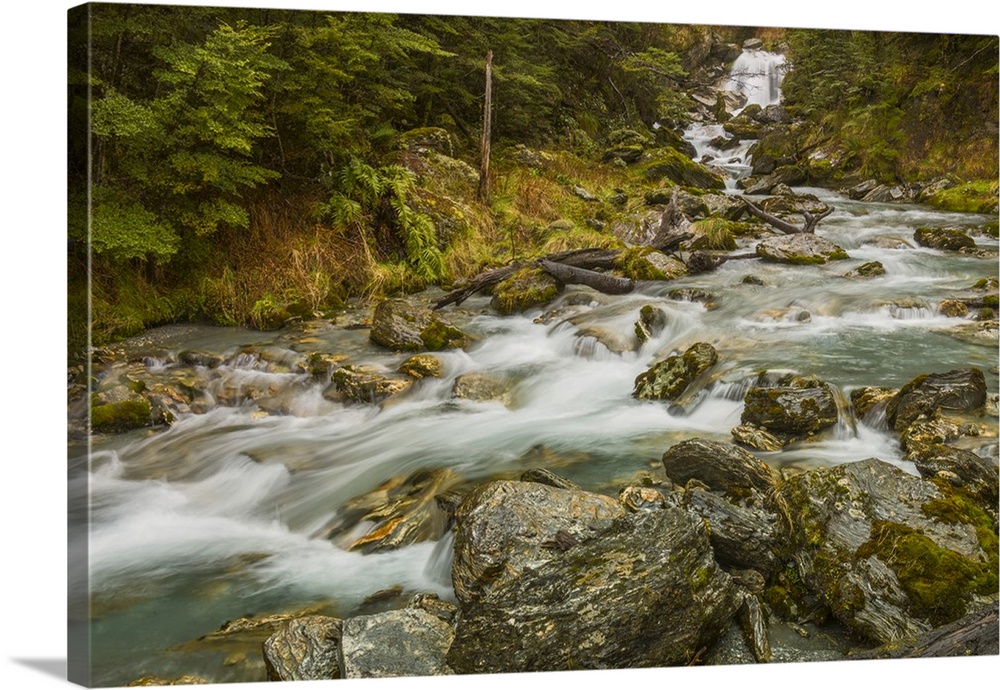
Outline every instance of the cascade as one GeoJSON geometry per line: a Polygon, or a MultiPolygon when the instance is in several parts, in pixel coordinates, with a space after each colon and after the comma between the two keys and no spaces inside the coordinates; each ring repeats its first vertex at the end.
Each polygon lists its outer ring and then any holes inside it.
{"type": "MultiPolygon", "coordinates": [[[[781,102],[781,82],[787,69],[784,55],[761,50],[745,49],[733,64],[721,90],[736,95],[743,103],[733,114],[737,115],[752,103],[763,108],[781,102]]],[[[715,122],[694,122],[683,132],[683,137],[693,145],[696,151],[695,160],[720,169],[729,174],[726,181],[728,193],[736,190],[736,181],[750,173],[751,163],[749,151],[755,140],[737,140],[725,130],[723,124],[715,122]]]]}

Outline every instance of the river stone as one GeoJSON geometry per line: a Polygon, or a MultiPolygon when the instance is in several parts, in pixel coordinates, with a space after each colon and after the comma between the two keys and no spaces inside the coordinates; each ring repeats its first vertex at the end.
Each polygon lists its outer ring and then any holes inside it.
{"type": "Polygon", "coordinates": [[[682,355],[674,355],[653,365],[650,369],[638,376],[635,380],[632,396],[641,400],[675,400],[681,396],[695,380],[711,368],[719,359],[714,347],[707,343],[697,343],[685,351],[682,355]]]}
{"type": "Polygon", "coordinates": [[[639,317],[634,326],[634,333],[641,344],[646,341],[660,334],[667,324],[667,315],[665,311],[652,305],[644,305],[640,310],[639,317]]]}
{"type": "Polygon", "coordinates": [[[961,318],[969,315],[969,309],[967,305],[957,300],[947,299],[941,301],[938,306],[939,313],[950,318],[961,318]]]}
{"type": "Polygon", "coordinates": [[[447,660],[458,673],[486,673],[611,668],[656,667],[691,663],[703,648],[712,644],[725,631],[740,602],[731,579],[715,562],[704,525],[678,507],[667,506],[662,509],[632,513],[615,521],[607,530],[491,591],[485,598],[466,604],[447,660]]]}
{"type": "Polygon", "coordinates": [[[997,598],[996,532],[984,512],[958,494],[946,492],[944,486],[909,474],[876,458],[792,476],[779,489],[779,502],[787,511],[791,552],[802,581],[822,598],[837,618],[856,633],[882,644],[917,635],[962,616],[997,598]]]}
{"type": "Polygon", "coordinates": [[[509,406],[513,401],[512,391],[513,381],[505,375],[488,372],[471,372],[457,376],[453,385],[452,395],[457,398],[481,402],[494,401],[509,406]]]}
{"type": "Polygon", "coordinates": [[[559,552],[551,546],[559,532],[582,542],[611,520],[625,514],[625,508],[613,498],[583,491],[558,488],[533,482],[496,481],[478,486],[463,499],[454,516],[454,555],[452,567],[452,580],[456,596],[462,604],[476,600],[516,579],[526,570],[536,568],[559,552]]]}
{"type": "Polygon", "coordinates": [[[412,676],[449,675],[453,672],[446,664],[445,657],[454,637],[454,628],[437,616],[418,608],[408,608],[366,616],[360,616],[343,621],[343,636],[341,644],[344,678],[378,678],[412,676]]]}
{"type": "Polygon", "coordinates": [[[843,277],[850,278],[870,278],[885,275],[886,271],[882,263],[878,261],[871,261],[863,264],[845,273],[843,277]]]}
{"type": "Polygon", "coordinates": [[[914,452],[908,454],[907,459],[913,462],[921,476],[929,479],[944,476],[955,486],[962,487],[979,495],[987,505],[995,506],[1000,495],[1000,479],[998,479],[998,467],[993,462],[970,451],[937,443],[922,446],[914,452]]]}
{"type": "Polygon", "coordinates": [[[573,482],[560,476],[545,468],[533,468],[523,472],[520,477],[520,481],[527,482],[535,482],[557,488],[580,491],[584,490],[573,482]]]}
{"type": "Polygon", "coordinates": [[[827,240],[811,233],[798,233],[793,235],[783,235],[766,238],[760,241],[756,248],[756,254],[766,261],[796,265],[824,264],[830,261],[849,259],[848,254],[842,248],[827,240]]]}
{"type": "Polygon", "coordinates": [[[562,290],[562,286],[552,275],[540,268],[522,268],[496,286],[493,290],[491,305],[499,314],[508,315],[523,312],[529,309],[548,303],[557,297],[562,290]]]}
{"type": "Polygon", "coordinates": [[[336,679],[343,677],[340,662],[340,644],[342,632],[342,621],[336,618],[316,615],[294,619],[284,624],[263,643],[263,655],[268,681],[294,681],[336,679]]]}
{"type": "Polygon", "coordinates": [[[419,469],[408,476],[402,475],[388,480],[371,491],[347,500],[333,520],[317,536],[333,540],[346,550],[370,553],[389,551],[416,543],[440,538],[445,529],[447,521],[445,513],[439,508],[435,498],[459,484],[458,476],[448,468],[419,469]]]}
{"type": "Polygon", "coordinates": [[[921,416],[932,418],[938,409],[973,411],[982,407],[986,399],[986,385],[983,371],[977,368],[969,368],[918,376],[905,385],[888,404],[886,410],[888,423],[897,431],[902,431],[921,416]]]}
{"type": "Polygon", "coordinates": [[[689,439],[676,444],[667,449],[662,457],[663,466],[669,478],[678,484],[686,484],[691,478],[702,482],[711,490],[742,497],[749,491],[756,491],[766,495],[773,491],[775,479],[771,469],[764,463],[745,450],[735,445],[700,439],[689,439]]]}
{"type": "Polygon", "coordinates": [[[964,232],[956,229],[934,228],[918,228],[913,235],[914,239],[919,245],[934,249],[956,251],[965,248],[975,248],[975,241],[964,232]]]}
{"type": "Polygon", "coordinates": [[[682,505],[703,520],[709,529],[709,536],[717,561],[728,568],[752,568],[767,576],[783,565],[778,555],[782,535],[779,528],[777,512],[765,505],[764,497],[748,495],[744,498],[731,500],[724,496],[698,487],[696,482],[691,482],[682,499],[682,505]]]}
{"type": "Polygon", "coordinates": [[[388,398],[403,392],[410,387],[412,381],[390,378],[379,374],[370,368],[356,365],[345,365],[334,371],[331,378],[334,390],[349,401],[370,404],[380,404],[388,398]]]}
{"type": "Polygon", "coordinates": [[[833,391],[826,383],[815,386],[759,386],[750,389],[745,397],[741,423],[753,425],[780,436],[798,437],[813,434],[838,422],[838,407],[833,391]]]}
{"type": "Polygon", "coordinates": [[[428,308],[410,305],[400,300],[384,300],[377,305],[374,311],[369,338],[374,343],[395,350],[404,351],[439,350],[464,347],[468,343],[469,337],[450,324],[440,318],[428,308]]]}
{"type": "Polygon", "coordinates": [[[191,675],[186,675],[171,679],[159,676],[151,675],[139,678],[128,683],[127,687],[164,686],[191,685],[199,685],[208,684],[208,681],[203,677],[191,675]]]}
{"type": "Polygon", "coordinates": [[[666,504],[666,498],[661,492],[652,487],[631,485],[625,487],[619,492],[618,499],[629,511],[634,512],[645,510],[655,510],[663,508],[666,504]]]}
{"type": "Polygon", "coordinates": [[[882,387],[867,386],[853,390],[850,394],[850,400],[856,416],[859,419],[866,417],[870,411],[879,407],[884,408],[889,400],[898,393],[897,389],[882,387]]]}
{"type": "Polygon", "coordinates": [[[410,357],[400,364],[397,371],[417,379],[432,378],[441,378],[444,372],[444,368],[441,359],[433,355],[427,354],[419,354],[410,357]]]}
{"type": "Polygon", "coordinates": [[[734,441],[742,445],[758,450],[766,452],[771,452],[780,451],[785,445],[784,441],[766,430],[755,426],[751,424],[742,424],[730,430],[734,441]]]}

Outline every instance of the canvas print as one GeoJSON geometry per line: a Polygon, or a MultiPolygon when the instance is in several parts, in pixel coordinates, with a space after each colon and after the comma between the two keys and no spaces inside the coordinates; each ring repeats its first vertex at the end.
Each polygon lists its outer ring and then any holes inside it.
{"type": "Polygon", "coordinates": [[[996,655],[998,582],[998,36],[990,35],[228,7],[93,3],[69,10],[68,424],[70,680],[91,687],[372,678],[996,655]]]}

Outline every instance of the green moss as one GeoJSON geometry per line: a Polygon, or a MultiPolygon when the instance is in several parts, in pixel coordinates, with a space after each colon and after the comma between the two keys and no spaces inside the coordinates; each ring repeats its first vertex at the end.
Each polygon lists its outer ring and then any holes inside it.
{"type": "Polygon", "coordinates": [[[651,263],[646,257],[651,253],[657,251],[650,247],[632,247],[622,251],[615,263],[616,268],[620,271],[624,277],[634,280],[664,281],[671,278],[651,263]]]}
{"type": "Polygon", "coordinates": [[[987,295],[983,297],[983,306],[995,310],[1000,309],[1000,299],[998,299],[998,295],[987,295]]]}
{"type": "Polygon", "coordinates": [[[969,213],[989,213],[994,212],[998,204],[998,183],[994,180],[982,180],[954,186],[938,192],[928,199],[928,203],[934,207],[949,211],[969,213]]]}
{"type": "Polygon", "coordinates": [[[494,290],[491,305],[498,312],[505,315],[522,312],[528,309],[548,302],[554,299],[560,293],[560,287],[557,281],[549,274],[542,269],[532,268],[524,268],[516,272],[510,277],[499,284],[494,290]]]}
{"type": "Polygon", "coordinates": [[[435,319],[426,327],[420,332],[420,337],[425,346],[430,350],[439,350],[464,347],[467,343],[468,338],[463,332],[452,326],[435,319]]]}
{"type": "Polygon", "coordinates": [[[151,413],[151,406],[147,400],[126,400],[106,404],[94,405],[91,410],[91,426],[94,432],[119,432],[146,426],[152,424],[151,413]]]}
{"type": "MultiPolygon", "coordinates": [[[[954,551],[943,548],[919,531],[901,524],[880,520],[873,523],[870,539],[856,551],[857,558],[877,557],[893,570],[908,598],[910,614],[938,625],[953,621],[964,615],[970,598],[973,594],[987,595],[996,592],[998,583],[996,566],[995,537],[993,554],[989,563],[976,562],[954,551]]],[[[953,509],[935,505],[935,510],[948,512],[953,509]]]]}
{"type": "Polygon", "coordinates": [[[1000,237],[1000,222],[995,220],[987,222],[983,225],[982,229],[984,233],[991,237],[996,238],[1000,237]]]}
{"type": "Polygon", "coordinates": [[[697,163],[675,149],[669,148],[664,148],[656,151],[650,160],[641,167],[642,174],[650,181],[661,181],[665,179],[680,185],[699,188],[716,189],[725,189],[725,183],[722,177],[697,163]]]}

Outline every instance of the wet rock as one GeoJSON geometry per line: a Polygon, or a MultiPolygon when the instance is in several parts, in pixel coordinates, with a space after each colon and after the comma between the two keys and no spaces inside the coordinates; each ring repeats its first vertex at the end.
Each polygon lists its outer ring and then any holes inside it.
{"type": "Polygon", "coordinates": [[[961,341],[989,347],[996,347],[1000,333],[1000,325],[996,319],[996,314],[990,309],[984,309],[986,318],[977,317],[976,321],[960,324],[948,329],[935,330],[935,332],[941,332],[961,341]]]}
{"type": "Polygon", "coordinates": [[[223,357],[214,353],[204,351],[184,350],[179,353],[177,357],[178,361],[189,366],[199,366],[207,368],[213,368],[217,367],[223,363],[223,357]]]}
{"type": "Polygon", "coordinates": [[[703,374],[716,364],[718,356],[714,347],[707,343],[697,343],[680,355],[674,355],[656,364],[636,378],[632,397],[644,400],[676,400],[703,374]]]}
{"type": "Polygon", "coordinates": [[[525,482],[534,482],[558,488],[578,491],[583,489],[573,482],[560,476],[545,468],[532,468],[521,474],[520,481],[525,482]]]}
{"type": "Polygon", "coordinates": [[[760,241],[756,248],[756,254],[766,261],[797,265],[824,264],[830,261],[842,260],[850,258],[845,250],[831,242],[814,234],[799,233],[792,235],[783,235],[771,237],[760,241]]]}
{"type": "Polygon", "coordinates": [[[835,424],[838,420],[838,409],[835,395],[829,385],[821,382],[802,385],[792,380],[791,385],[759,386],[750,389],[745,397],[741,423],[754,425],[779,436],[796,437],[810,435],[835,424]]]}
{"type": "Polygon", "coordinates": [[[330,539],[341,545],[345,550],[372,553],[392,550],[418,542],[438,539],[445,530],[447,518],[434,499],[458,484],[458,477],[448,468],[420,469],[410,475],[394,477],[369,492],[346,501],[331,523],[316,536],[330,539]]]}
{"type": "Polygon", "coordinates": [[[90,423],[92,431],[96,433],[119,433],[135,429],[152,426],[157,423],[151,402],[143,395],[136,392],[129,386],[119,385],[94,394],[91,401],[90,423]]]}
{"type": "Polygon", "coordinates": [[[898,390],[884,387],[861,387],[850,392],[850,399],[857,418],[863,418],[867,416],[869,412],[877,406],[885,407],[890,399],[898,393],[898,390]]]}
{"type": "Polygon", "coordinates": [[[952,318],[959,318],[967,316],[969,313],[969,309],[967,305],[960,301],[956,300],[943,300],[938,307],[939,312],[944,316],[952,318]]]}
{"type": "Polygon", "coordinates": [[[340,643],[342,635],[342,620],[327,616],[306,616],[287,621],[263,643],[263,655],[268,681],[295,681],[337,679],[343,677],[340,661],[340,643]]]}
{"type": "Polygon", "coordinates": [[[741,281],[741,283],[750,285],[759,286],[764,286],[765,282],[757,276],[753,275],[745,275],[741,281]]]}
{"type": "Polygon", "coordinates": [[[706,485],[709,489],[735,497],[746,496],[750,490],[766,495],[774,489],[774,475],[768,466],[748,452],[738,446],[701,439],[690,439],[671,446],[662,457],[662,462],[667,474],[674,482],[685,484],[693,478],[706,485]]]}
{"type": "Polygon", "coordinates": [[[377,678],[411,676],[451,675],[452,671],[447,665],[445,657],[454,637],[454,628],[436,615],[418,608],[408,608],[367,616],[360,616],[343,621],[343,635],[341,643],[344,678],[377,678]]]}
{"type": "Polygon", "coordinates": [[[345,365],[334,371],[331,377],[332,381],[332,387],[335,393],[347,400],[365,404],[380,404],[392,396],[402,393],[410,387],[411,382],[407,380],[387,377],[380,374],[368,367],[352,365],[345,365]]]}
{"type": "Polygon", "coordinates": [[[690,482],[682,497],[682,505],[690,512],[698,516],[709,527],[709,536],[717,561],[725,567],[740,568],[752,568],[767,576],[781,566],[781,561],[778,555],[782,537],[777,514],[766,502],[762,494],[753,495],[752,490],[745,486],[739,488],[739,498],[712,492],[697,486],[697,482],[690,482]]]}
{"type": "Polygon", "coordinates": [[[913,462],[922,477],[929,479],[945,477],[953,486],[963,488],[978,495],[986,506],[995,506],[1000,495],[997,464],[970,451],[945,445],[941,443],[930,443],[918,446],[907,455],[907,459],[913,462]]]}
{"type": "Polygon", "coordinates": [[[618,499],[629,511],[634,512],[645,510],[657,510],[666,507],[666,499],[662,493],[655,488],[644,486],[627,486],[619,492],[618,499]]]}
{"type": "Polygon", "coordinates": [[[934,249],[956,251],[965,248],[975,248],[975,241],[961,230],[938,228],[918,228],[914,234],[914,241],[922,246],[934,249]]]}
{"type": "Polygon", "coordinates": [[[613,498],[583,491],[558,488],[532,482],[495,481],[476,487],[465,497],[455,513],[455,537],[452,579],[457,598],[464,605],[512,582],[529,569],[534,569],[554,557],[557,550],[547,546],[562,531],[582,543],[613,519],[625,514],[623,506],[613,498]]]}
{"type": "Polygon", "coordinates": [[[513,401],[512,380],[504,375],[486,372],[471,372],[456,377],[453,387],[452,394],[457,398],[481,402],[495,401],[510,406],[513,401]]]}
{"type": "Polygon", "coordinates": [[[806,174],[803,169],[792,165],[784,165],[776,168],[771,174],[750,177],[739,180],[737,184],[743,189],[744,193],[751,195],[774,194],[779,185],[790,186],[796,186],[806,181],[806,174]]]}
{"type": "Polygon", "coordinates": [[[751,424],[742,424],[732,429],[731,434],[735,442],[759,451],[770,452],[780,451],[784,447],[785,443],[782,439],[764,429],[755,426],[751,424]]]}
{"type": "Polygon", "coordinates": [[[525,268],[516,272],[494,288],[491,306],[499,313],[505,315],[523,312],[534,307],[546,304],[557,297],[563,287],[552,275],[541,269],[533,268],[525,268]]]}
{"type": "Polygon", "coordinates": [[[880,184],[874,179],[869,179],[850,188],[842,191],[852,200],[861,200],[867,195],[877,188],[880,184]]]}
{"type": "Polygon", "coordinates": [[[865,202],[876,203],[885,203],[911,201],[913,198],[913,191],[899,185],[878,185],[866,194],[861,200],[865,202]]]}
{"type": "Polygon", "coordinates": [[[430,309],[410,305],[398,300],[385,300],[377,305],[373,314],[369,339],[376,344],[392,349],[402,351],[439,350],[464,347],[469,341],[468,336],[450,324],[440,318],[430,309]]]}
{"type": "Polygon", "coordinates": [[[648,340],[659,335],[667,324],[667,315],[665,311],[651,305],[645,305],[640,309],[639,318],[635,323],[634,332],[640,344],[648,340]]]}
{"type": "Polygon", "coordinates": [[[865,263],[852,270],[847,272],[843,277],[852,278],[868,278],[881,276],[886,274],[885,269],[881,262],[877,261],[865,263]]]}
{"type": "Polygon", "coordinates": [[[876,248],[894,250],[901,250],[912,249],[912,244],[904,238],[889,236],[879,236],[867,244],[876,248]]]}
{"type": "Polygon", "coordinates": [[[709,646],[724,632],[739,603],[732,580],[715,563],[704,527],[681,509],[669,506],[662,509],[629,513],[596,537],[578,544],[520,577],[499,587],[484,598],[463,606],[463,616],[447,659],[458,673],[484,673],[579,669],[652,667],[690,663],[703,647],[709,646]]]}
{"type": "Polygon", "coordinates": [[[192,685],[199,685],[208,684],[207,680],[200,676],[186,675],[171,679],[159,676],[151,675],[144,676],[128,683],[128,687],[161,686],[192,685]]]}
{"type": "Polygon", "coordinates": [[[411,356],[399,365],[397,371],[417,379],[430,378],[441,378],[444,372],[444,368],[441,359],[433,355],[425,354],[411,356]]]}
{"type": "Polygon", "coordinates": [[[442,600],[437,594],[429,593],[419,593],[414,595],[408,603],[407,608],[422,610],[438,618],[451,626],[456,625],[460,612],[459,606],[449,601],[442,600]]]}
{"type": "Polygon", "coordinates": [[[932,418],[938,409],[969,411],[980,409],[986,401],[986,386],[984,374],[979,368],[969,368],[918,376],[904,386],[888,404],[886,410],[888,423],[897,431],[902,431],[921,416],[932,418]]]}
{"type": "Polygon", "coordinates": [[[780,498],[788,513],[793,558],[801,578],[830,608],[834,615],[852,630],[876,642],[886,643],[916,635],[958,618],[997,598],[996,532],[983,511],[946,487],[911,475],[875,458],[793,476],[778,489],[780,498]]]}

